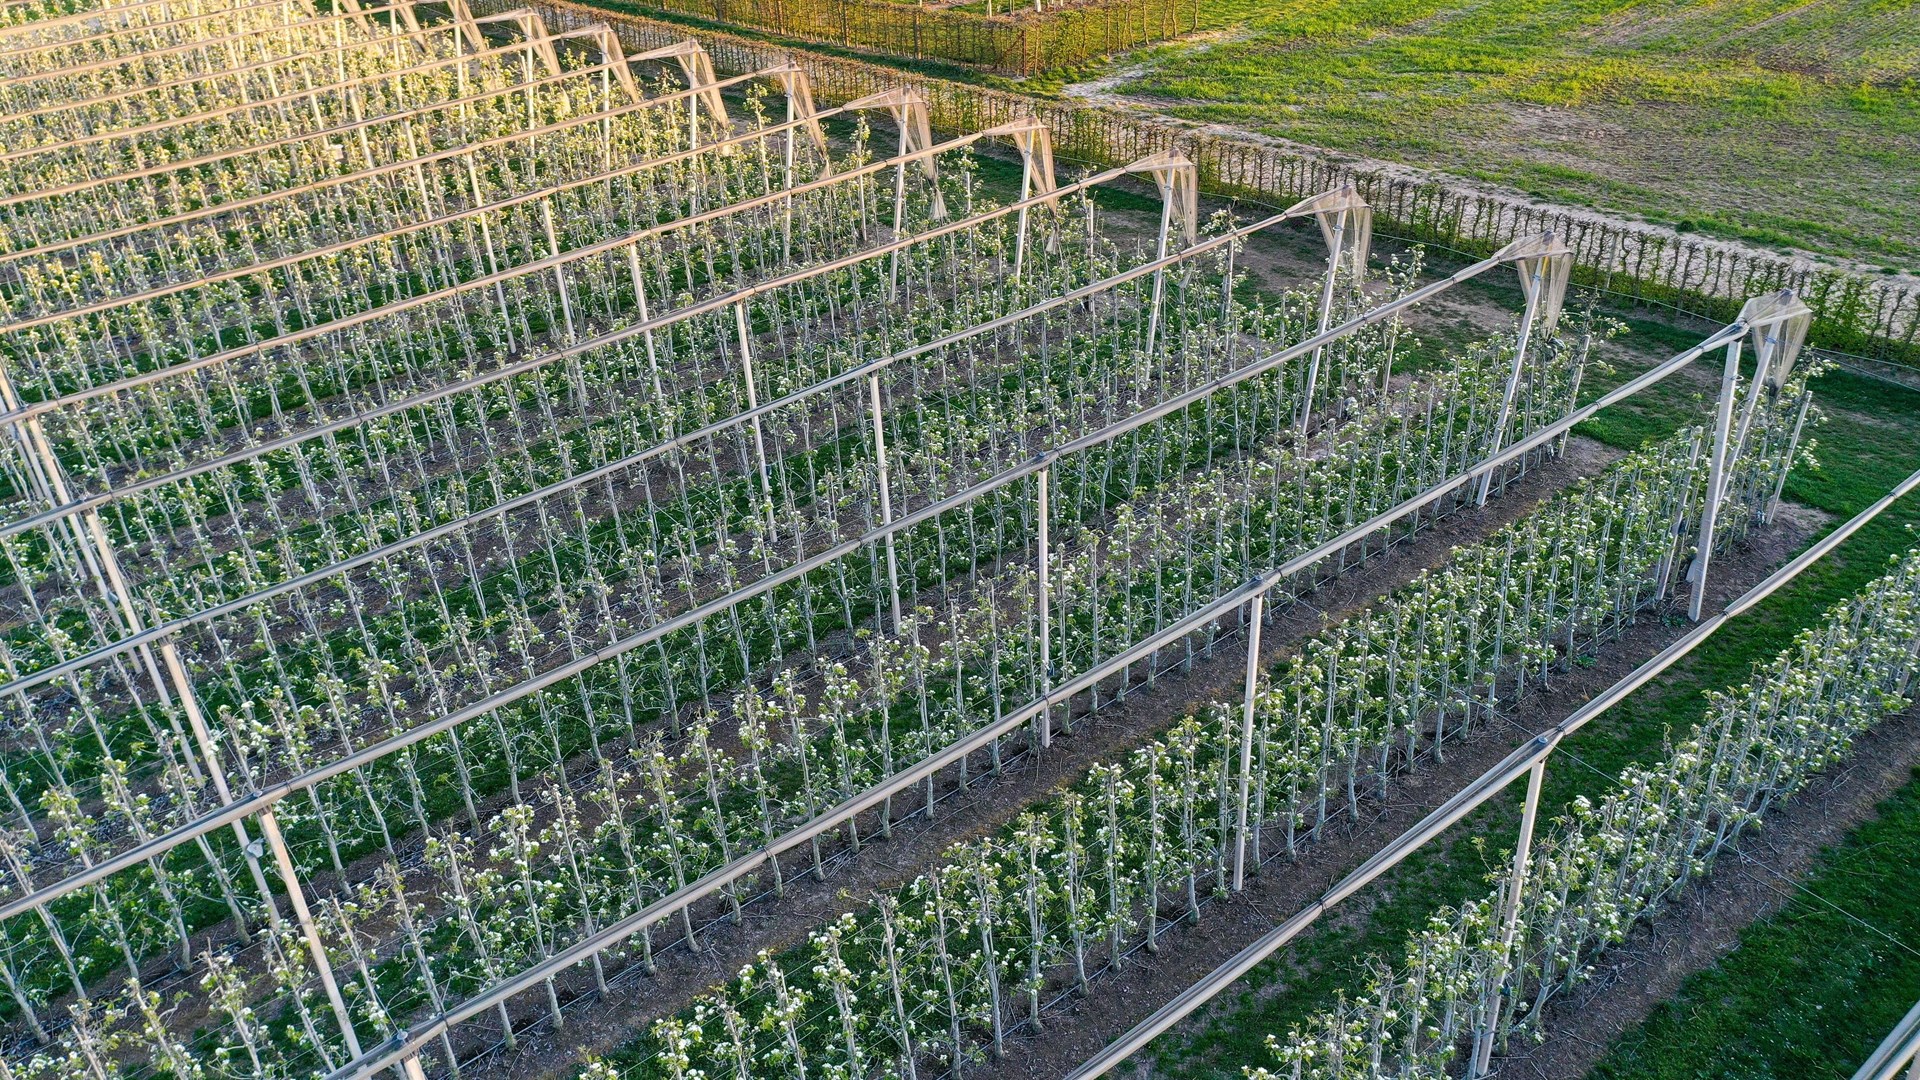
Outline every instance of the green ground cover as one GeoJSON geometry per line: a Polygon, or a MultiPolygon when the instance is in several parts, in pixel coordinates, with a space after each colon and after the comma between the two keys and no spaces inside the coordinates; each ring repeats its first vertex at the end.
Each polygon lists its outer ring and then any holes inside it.
{"type": "MultiPolygon", "coordinates": [[[[1241,1063],[1265,1063],[1264,1037],[1366,984],[1366,957],[1398,958],[1407,939],[1438,907],[1480,897],[1488,875],[1504,864],[1518,826],[1519,787],[1506,802],[1488,808],[1460,828],[1455,842],[1422,850],[1348,910],[1243,982],[1202,1027],[1163,1040],[1151,1061],[1156,1075],[1199,1078],[1236,1074],[1241,1063]]],[[[1699,719],[1706,691],[1740,683],[1752,664],[1774,656],[1801,629],[1884,570],[1886,559],[1911,545],[1920,517],[1920,499],[1895,508],[1764,605],[1729,625],[1680,665],[1567,743],[1568,759],[1549,771],[1545,805],[1564,808],[1577,796],[1599,798],[1626,766],[1659,760],[1671,735],[1699,719]]],[[[1888,434],[1920,428],[1920,394],[1835,370],[1814,384],[1826,421],[1812,432],[1818,463],[1793,474],[1785,495],[1841,522],[1920,466],[1920,445],[1888,434]]],[[[1754,1034],[1754,1045],[1770,1053],[1772,1040],[1794,1040],[1824,1067],[1777,1076],[1846,1076],[1823,1052],[1844,1029],[1859,1044],[1855,1065],[1920,993],[1920,954],[1902,953],[1911,965],[1889,965],[1901,946],[1863,939],[1859,925],[1838,916],[1811,924],[1797,908],[1785,913],[1807,932],[1768,939],[1770,950],[1806,949],[1801,956],[1844,955],[1849,959],[1802,1006],[1812,1017],[1767,1017],[1774,1027],[1754,1034]],[[1851,995],[1861,1000],[1860,1017],[1823,1016],[1851,995]]],[[[1776,955],[1737,975],[1749,983],[1713,1029],[1691,1034],[1676,1018],[1652,1021],[1637,1055],[1623,1048],[1595,1080],[1729,1080],[1770,1074],[1747,1066],[1719,1072],[1649,1066],[1690,1054],[1711,1062],[1716,1039],[1752,1019],[1749,1013],[1768,1003],[1792,1012],[1772,991],[1806,963],[1787,966],[1776,955]]],[[[1581,434],[1629,450],[1709,415],[1718,355],[1697,365],[1692,380],[1675,380],[1603,413],[1581,429],[1581,434]]],[[[1857,888],[1886,889],[1885,880],[1920,862],[1920,789],[1919,782],[1903,793],[1907,814],[1876,833],[1863,828],[1850,843],[1851,861],[1833,871],[1833,899],[1854,912],[1865,907],[1846,897],[1857,888]],[[1846,878],[1877,848],[1888,860],[1854,883],[1846,878]]],[[[1508,275],[1491,275],[1461,287],[1467,306],[1447,319],[1418,319],[1422,344],[1403,356],[1397,371],[1420,371],[1487,327],[1487,308],[1517,312],[1523,299],[1508,275]]],[[[1706,327],[1682,327],[1645,311],[1613,310],[1629,329],[1610,352],[1616,370],[1590,383],[1594,395],[1699,340],[1706,327]]],[[[1271,293],[1294,271],[1311,274],[1317,235],[1273,237],[1283,262],[1257,278],[1259,291],[1271,293]]],[[[1097,196],[1106,209],[1147,220],[1158,201],[1130,190],[1109,187],[1097,196]]],[[[1016,179],[1011,163],[983,158],[978,175],[996,195],[1008,196],[1016,179]]],[[[1871,919],[1920,950],[1920,909],[1903,916],[1871,919]]],[[[1685,996],[1660,1014],[1693,1006],[1685,996]]],[[[1454,265],[1442,254],[1433,269],[1444,272],[1454,265]]]]}
{"type": "Polygon", "coordinates": [[[587,0],[592,6],[897,66],[912,73],[1050,96],[1069,94],[1513,187],[1535,197],[1775,250],[1814,253],[1872,271],[1920,275],[1920,167],[1920,7],[1912,0],[1221,0],[1196,6],[1202,33],[1082,68],[1013,79],[957,64],[890,58],[661,11],[638,0],[587,0]]]}

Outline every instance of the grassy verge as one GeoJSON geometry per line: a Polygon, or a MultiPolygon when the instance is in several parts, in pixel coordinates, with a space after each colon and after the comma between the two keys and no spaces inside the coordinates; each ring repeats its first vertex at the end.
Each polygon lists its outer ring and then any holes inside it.
{"type": "Polygon", "coordinates": [[[1920,994],[1920,906],[1912,902],[1912,868],[1920,864],[1920,772],[1879,807],[1877,818],[1856,828],[1842,843],[1825,852],[1803,890],[1778,913],[1747,928],[1737,949],[1712,968],[1692,976],[1642,1024],[1621,1038],[1590,1075],[1591,1080],[1726,1080],[1764,1076],[1784,1080],[1846,1077],[1860,1064],[1920,994]]]}

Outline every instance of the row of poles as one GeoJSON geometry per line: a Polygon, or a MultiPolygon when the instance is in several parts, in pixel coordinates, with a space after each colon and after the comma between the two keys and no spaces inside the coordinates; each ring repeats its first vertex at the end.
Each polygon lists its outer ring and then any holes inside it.
{"type": "MultiPolygon", "coordinates": [[[[397,1034],[384,1045],[330,1073],[329,1080],[349,1080],[407,1064],[459,1024],[490,1011],[670,917],[688,905],[725,888],[946,769],[954,767],[1006,735],[1031,727],[1037,744],[1051,745],[1051,711],[1199,630],[1228,618],[1285,578],[1298,574],[1352,543],[1478,479],[1482,471],[1498,469],[1542,447],[1578,421],[1570,419],[1552,426],[1545,437],[1530,437],[1491,455],[1476,468],[1425,492],[1293,560],[1263,584],[1243,587],[1073,678],[1050,687],[1040,698],[812,818],[759,850],[744,855],[424,1023],[397,1034]]],[[[1550,235],[1527,239],[1444,279],[1393,300],[1122,421],[1070,440],[959,495],[896,520],[842,546],[850,549],[885,544],[891,535],[988,492],[1029,476],[1035,477],[1036,500],[1051,489],[1051,468],[1063,457],[1101,445],[1224,390],[1310,356],[1364,328],[1387,321],[1453,286],[1501,265],[1565,258],[1565,250],[1550,235]]],[[[1289,217],[1346,215],[1346,241],[1330,251],[1328,273],[1341,273],[1361,246],[1357,197],[1346,191],[1317,196],[1248,229],[1262,228],[1289,217]]],[[[1044,537],[1036,554],[1041,571],[1051,562],[1050,537],[1044,537]]],[[[1042,615],[1041,641],[1050,638],[1050,616],[1042,615]]],[[[1158,269],[1178,255],[1148,265],[1158,269]]],[[[1204,249],[1223,237],[1194,245],[1204,249]]],[[[1043,663],[1051,664],[1043,643],[1043,663]]]]}

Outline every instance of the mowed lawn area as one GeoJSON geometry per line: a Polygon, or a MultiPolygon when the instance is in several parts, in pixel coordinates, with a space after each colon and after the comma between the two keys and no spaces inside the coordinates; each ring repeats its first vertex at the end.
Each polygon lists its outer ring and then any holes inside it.
{"type": "Polygon", "coordinates": [[[1903,0],[1207,0],[1198,7],[1205,34],[1117,59],[1102,69],[1073,73],[1067,93],[1122,99],[1178,116],[1509,185],[1535,195],[1775,249],[1796,249],[1856,261],[1870,268],[1920,272],[1920,1],[1903,0]]]}

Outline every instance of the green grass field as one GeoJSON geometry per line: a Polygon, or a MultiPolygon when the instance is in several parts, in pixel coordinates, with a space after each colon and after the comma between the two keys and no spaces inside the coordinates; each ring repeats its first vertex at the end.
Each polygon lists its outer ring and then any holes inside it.
{"type": "Polygon", "coordinates": [[[1200,8],[1209,34],[1121,58],[1106,67],[1039,82],[1137,103],[1179,116],[1509,185],[1538,196],[1773,248],[1797,248],[1911,273],[1920,271],[1920,5],[1905,0],[1220,0],[1200,8]]]}

